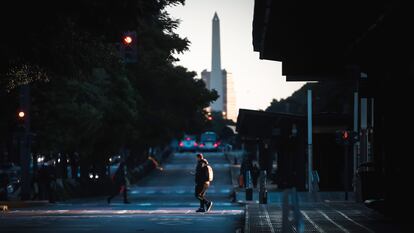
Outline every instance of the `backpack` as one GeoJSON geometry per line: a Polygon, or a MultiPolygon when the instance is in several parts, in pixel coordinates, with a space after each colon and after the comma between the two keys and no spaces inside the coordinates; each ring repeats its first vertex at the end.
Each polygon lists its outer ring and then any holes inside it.
{"type": "Polygon", "coordinates": [[[212,167],[208,164],[207,164],[202,168],[203,170],[203,174],[205,178],[205,180],[210,182],[213,181],[213,171],[212,167]]]}

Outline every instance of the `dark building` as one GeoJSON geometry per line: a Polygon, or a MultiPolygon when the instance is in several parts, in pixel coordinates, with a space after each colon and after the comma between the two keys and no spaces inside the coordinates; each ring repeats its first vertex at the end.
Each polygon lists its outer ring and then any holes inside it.
{"type": "MultiPolygon", "coordinates": [[[[237,124],[237,130],[245,146],[248,155],[259,161],[261,168],[268,168],[269,164],[275,163],[277,166],[273,179],[280,189],[295,187],[299,190],[303,191],[307,190],[307,165],[307,127],[306,116],[282,113],[276,113],[252,110],[240,109],[237,124]],[[270,152],[262,153],[264,150],[263,146],[265,142],[269,143],[270,152]],[[259,158],[256,159],[255,150],[258,149],[259,158]]],[[[336,130],[349,129],[352,125],[352,117],[339,114],[334,114],[323,113],[313,115],[314,121],[313,133],[314,143],[313,164],[314,170],[318,172],[320,179],[319,187],[320,191],[345,191],[345,181],[347,180],[347,191],[352,190],[351,186],[352,176],[352,157],[348,157],[348,168],[346,171],[344,164],[345,148],[336,142],[336,130]],[[344,179],[346,174],[348,179],[344,179]]]]}
{"type": "MultiPolygon", "coordinates": [[[[282,71],[289,81],[297,81],[352,80],[358,85],[360,110],[368,105],[368,116],[364,112],[360,114],[361,124],[358,124],[358,132],[361,136],[358,169],[367,173],[368,181],[361,180],[362,193],[366,194],[365,190],[372,190],[367,193],[376,193],[376,198],[384,200],[385,213],[399,217],[403,216],[398,209],[410,199],[407,188],[412,183],[410,171],[413,165],[410,161],[411,137],[402,136],[411,131],[412,116],[410,106],[412,85],[407,85],[414,75],[414,35],[411,31],[414,25],[413,5],[408,1],[348,1],[341,3],[329,1],[321,1],[255,0],[253,27],[253,42],[254,50],[260,53],[260,59],[273,60],[282,62],[282,71]]],[[[367,195],[364,199],[371,198],[367,195]]]]}

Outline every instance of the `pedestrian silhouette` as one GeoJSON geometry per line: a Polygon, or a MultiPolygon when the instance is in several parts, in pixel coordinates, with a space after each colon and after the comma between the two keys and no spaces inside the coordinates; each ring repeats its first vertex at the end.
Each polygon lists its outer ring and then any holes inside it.
{"type": "Polygon", "coordinates": [[[203,154],[200,153],[196,155],[197,157],[197,163],[195,175],[195,197],[199,200],[200,204],[200,205],[199,209],[195,212],[209,212],[213,204],[213,202],[206,199],[205,195],[208,189],[213,178],[213,173],[211,167],[206,159],[204,159],[203,154]]]}
{"type": "Polygon", "coordinates": [[[130,203],[128,200],[127,196],[127,192],[126,171],[126,167],[124,162],[121,162],[115,173],[112,177],[112,181],[111,194],[107,199],[108,205],[114,197],[121,193],[123,194],[123,200],[126,204],[130,203]]]}
{"type": "Polygon", "coordinates": [[[253,162],[252,171],[252,179],[253,187],[255,188],[257,187],[258,179],[260,174],[260,170],[257,164],[257,162],[253,162]]]}

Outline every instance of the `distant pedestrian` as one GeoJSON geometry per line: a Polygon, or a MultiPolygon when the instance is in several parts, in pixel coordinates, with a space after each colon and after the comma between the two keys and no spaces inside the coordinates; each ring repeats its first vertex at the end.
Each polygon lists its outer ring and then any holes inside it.
{"type": "Polygon", "coordinates": [[[43,165],[39,168],[37,180],[38,180],[39,190],[39,198],[40,200],[44,200],[47,199],[47,194],[46,192],[48,183],[48,179],[47,168],[45,164],[41,164],[43,165]]]}
{"type": "Polygon", "coordinates": [[[210,183],[213,179],[213,172],[211,167],[206,159],[204,159],[203,154],[199,153],[195,156],[197,156],[197,164],[195,174],[195,195],[197,199],[198,199],[200,203],[200,207],[199,208],[196,212],[209,212],[213,204],[213,202],[206,199],[205,195],[209,186],[210,186],[210,183]]]}
{"type": "Polygon", "coordinates": [[[56,191],[57,187],[56,178],[56,168],[53,164],[52,166],[52,162],[48,162],[51,163],[46,167],[47,171],[46,170],[47,176],[47,182],[46,189],[49,203],[55,203],[56,199],[56,191]]]}
{"type": "Polygon", "coordinates": [[[245,187],[250,184],[248,184],[247,173],[252,171],[253,167],[252,162],[252,160],[248,158],[244,158],[241,164],[240,172],[240,176],[238,177],[241,179],[241,183],[239,180],[241,187],[245,187]]]}
{"type": "Polygon", "coordinates": [[[80,161],[79,153],[75,152],[71,155],[70,161],[71,173],[71,178],[74,179],[78,178],[79,163],[80,161]]]}
{"type": "Polygon", "coordinates": [[[107,199],[108,204],[110,203],[113,198],[117,195],[121,193],[123,194],[123,200],[125,204],[131,203],[128,201],[127,194],[127,186],[126,171],[126,167],[124,162],[121,162],[117,170],[113,176],[112,177],[112,183],[111,194],[107,199]]]}
{"type": "Polygon", "coordinates": [[[36,200],[39,199],[39,171],[36,171],[33,176],[32,181],[33,195],[32,200],[36,200]]]}
{"type": "Polygon", "coordinates": [[[255,161],[251,164],[253,164],[251,173],[253,186],[255,188],[257,187],[258,179],[260,175],[260,170],[257,162],[255,161]]]}

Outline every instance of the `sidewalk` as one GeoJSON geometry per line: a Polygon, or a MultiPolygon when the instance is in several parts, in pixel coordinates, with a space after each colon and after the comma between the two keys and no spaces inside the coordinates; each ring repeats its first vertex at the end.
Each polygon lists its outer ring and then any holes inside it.
{"type": "Polygon", "coordinates": [[[244,233],[248,233],[259,232],[263,233],[267,232],[271,233],[278,232],[365,232],[372,233],[377,232],[381,233],[390,232],[397,233],[404,232],[401,227],[394,224],[377,213],[361,204],[348,202],[320,202],[316,203],[300,203],[300,227],[303,231],[296,229],[295,225],[289,222],[283,223],[283,216],[282,205],[278,204],[269,204],[265,205],[255,204],[247,204],[245,207],[245,222],[244,233]],[[285,229],[282,228],[285,224],[285,229]]]}
{"type": "MultiPolygon", "coordinates": [[[[380,214],[360,203],[355,203],[355,194],[352,192],[348,192],[348,200],[345,199],[345,192],[318,192],[314,195],[307,192],[297,192],[298,202],[296,216],[299,219],[296,226],[291,220],[295,218],[291,206],[283,212],[283,190],[277,189],[277,186],[271,184],[267,186],[268,195],[267,204],[259,204],[259,188],[253,189],[253,200],[246,202],[245,189],[239,187],[238,180],[240,168],[240,164],[233,164],[234,158],[240,155],[239,154],[227,155],[228,159],[231,164],[231,174],[235,195],[236,202],[245,205],[245,220],[244,233],[248,233],[259,232],[263,233],[288,232],[366,232],[370,233],[379,232],[394,232],[398,233],[404,231],[380,214]],[[285,213],[285,223],[283,223],[283,217],[285,213]],[[296,229],[297,226],[303,229],[296,229]]],[[[241,159],[236,160],[241,161],[241,159]]]]}
{"type": "MultiPolygon", "coordinates": [[[[345,192],[319,192],[313,195],[307,192],[298,192],[299,203],[306,202],[339,202],[337,201],[346,202],[355,202],[355,196],[353,192],[348,192],[348,200],[345,199],[345,192]]],[[[242,204],[245,203],[259,203],[259,188],[255,188],[257,189],[253,189],[253,201],[246,201],[245,194],[245,190],[241,189],[235,191],[236,197],[237,202],[242,204]]],[[[283,191],[275,189],[268,189],[268,203],[281,203],[283,199],[283,191]]]]}
{"type": "MultiPolygon", "coordinates": [[[[49,205],[49,203],[47,200],[31,201],[24,201],[16,200],[13,200],[9,201],[0,201],[0,207],[4,207],[5,206],[8,210],[12,210],[18,208],[29,208],[42,206],[49,205]]],[[[0,208],[0,210],[2,209],[4,208],[0,208]]]]}

